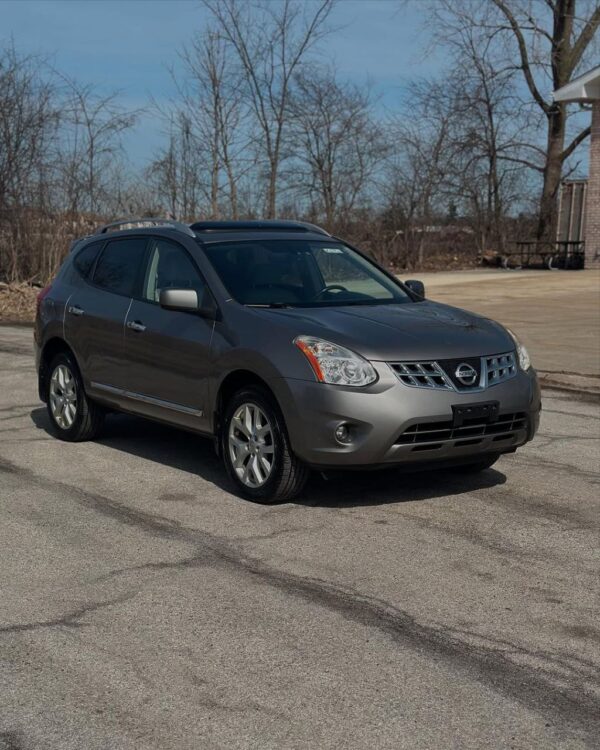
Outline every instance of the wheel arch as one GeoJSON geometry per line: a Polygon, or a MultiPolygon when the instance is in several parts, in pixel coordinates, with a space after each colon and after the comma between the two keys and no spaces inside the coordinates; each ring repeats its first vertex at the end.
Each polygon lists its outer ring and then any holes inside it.
{"type": "Polygon", "coordinates": [[[227,374],[220,383],[215,401],[215,410],[213,418],[214,432],[216,439],[216,444],[220,443],[219,438],[222,425],[222,419],[224,411],[228,402],[235,393],[244,387],[253,386],[257,386],[266,391],[270,396],[277,407],[281,412],[281,408],[276,395],[266,380],[253,371],[246,369],[240,368],[232,371],[227,374]]]}

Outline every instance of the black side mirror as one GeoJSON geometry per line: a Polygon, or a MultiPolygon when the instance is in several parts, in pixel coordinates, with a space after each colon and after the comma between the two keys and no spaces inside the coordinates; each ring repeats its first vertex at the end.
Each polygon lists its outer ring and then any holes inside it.
{"type": "Polygon", "coordinates": [[[419,297],[423,299],[425,298],[425,288],[423,282],[416,280],[412,279],[404,282],[406,287],[407,287],[415,294],[419,297]]]}

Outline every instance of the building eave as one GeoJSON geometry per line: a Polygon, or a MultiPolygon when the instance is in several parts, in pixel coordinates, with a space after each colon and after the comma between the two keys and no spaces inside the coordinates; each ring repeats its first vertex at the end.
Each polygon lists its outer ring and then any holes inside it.
{"type": "Polygon", "coordinates": [[[583,103],[587,102],[600,101],[600,66],[598,66],[553,92],[554,101],[559,102],[578,102],[583,103]]]}

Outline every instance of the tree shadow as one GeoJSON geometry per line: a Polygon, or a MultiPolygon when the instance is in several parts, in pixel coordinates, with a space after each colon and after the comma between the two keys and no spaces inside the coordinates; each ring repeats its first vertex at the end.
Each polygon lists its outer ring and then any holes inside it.
{"type": "MultiPolygon", "coordinates": [[[[462,473],[458,470],[432,470],[429,466],[418,472],[406,472],[399,468],[393,467],[375,471],[338,471],[325,473],[313,472],[302,494],[289,504],[308,507],[339,508],[380,505],[420,501],[459,495],[503,484],[507,476],[493,468],[476,474],[462,473]]],[[[229,479],[211,440],[196,434],[141,418],[122,414],[111,414],[106,419],[101,435],[95,442],[119,451],[198,476],[231,494],[236,494],[234,485],[229,479]]],[[[37,428],[52,434],[49,420],[45,407],[31,410],[31,419],[37,428]]]]}

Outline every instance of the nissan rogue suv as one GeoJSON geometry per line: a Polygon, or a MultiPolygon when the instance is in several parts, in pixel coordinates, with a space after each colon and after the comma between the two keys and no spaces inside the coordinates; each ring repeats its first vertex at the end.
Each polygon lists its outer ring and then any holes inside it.
{"type": "Polygon", "coordinates": [[[65,441],[89,440],[98,434],[107,411],[126,412],[181,427],[212,438],[233,482],[245,497],[265,503],[289,499],[300,493],[310,470],[398,467],[415,468],[458,467],[465,471],[482,470],[533,438],[538,426],[541,406],[538,382],[525,348],[506,327],[478,315],[425,299],[423,285],[417,281],[401,282],[362,253],[316,226],[298,222],[199,222],[190,226],[163,219],[117,221],[76,242],[53,282],[38,297],[35,338],[40,398],[46,402],[54,434],[65,441]]]}

